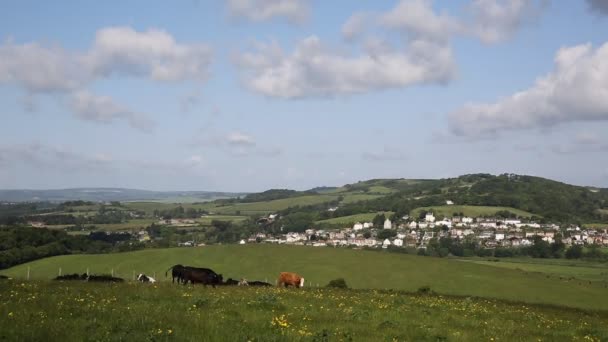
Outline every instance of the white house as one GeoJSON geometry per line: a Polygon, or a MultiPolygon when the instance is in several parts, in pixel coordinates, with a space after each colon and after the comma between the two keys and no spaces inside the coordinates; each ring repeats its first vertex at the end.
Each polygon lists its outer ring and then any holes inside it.
{"type": "Polygon", "coordinates": [[[364,224],[363,222],[363,227],[364,229],[373,228],[373,223],[369,222],[365,222],[364,224]]]}
{"type": "Polygon", "coordinates": [[[387,218],[384,223],[384,224],[383,228],[386,229],[392,229],[392,222],[387,218]]]}
{"type": "Polygon", "coordinates": [[[452,222],[449,220],[444,218],[443,220],[435,222],[436,227],[437,226],[441,226],[444,225],[451,229],[452,225],[452,222]]]}
{"type": "Polygon", "coordinates": [[[425,222],[422,222],[418,223],[418,228],[423,229],[427,228],[429,225],[429,224],[425,222]]]}
{"type": "Polygon", "coordinates": [[[412,229],[416,229],[417,227],[417,222],[415,221],[413,221],[409,223],[409,228],[412,229]]]}
{"type": "Polygon", "coordinates": [[[402,247],[403,245],[403,240],[401,239],[396,239],[393,241],[393,245],[398,247],[402,247]]]}
{"type": "Polygon", "coordinates": [[[382,244],[382,248],[387,248],[390,244],[391,246],[391,243],[389,239],[385,239],[382,244]]]}
{"type": "Polygon", "coordinates": [[[446,200],[446,205],[454,205],[454,202],[450,200],[446,200]]]}
{"type": "Polygon", "coordinates": [[[354,231],[355,230],[362,230],[364,227],[362,223],[358,222],[353,226],[354,231]]]}
{"type": "Polygon", "coordinates": [[[433,213],[427,213],[425,216],[425,221],[428,222],[433,222],[435,221],[435,217],[434,217],[433,213]]]}
{"type": "Polygon", "coordinates": [[[494,238],[496,241],[500,241],[505,239],[505,234],[503,233],[496,233],[494,237],[494,238]]]}
{"type": "Polygon", "coordinates": [[[239,243],[239,244],[243,245],[246,244],[246,241],[242,239],[241,239],[239,243]]]}
{"type": "Polygon", "coordinates": [[[473,223],[474,219],[470,217],[463,217],[461,221],[461,222],[465,224],[469,224],[473,223]]]}

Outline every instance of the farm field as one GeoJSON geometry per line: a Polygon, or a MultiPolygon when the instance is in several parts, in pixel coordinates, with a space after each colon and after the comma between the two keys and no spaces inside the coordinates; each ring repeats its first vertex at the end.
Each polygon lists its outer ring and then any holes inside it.
{"type": "Polygon", "coordinates": [[[357,222],[371,222],[377,214],[384,214],[387,218],[394,213],[389,211],[389,212],[368,213],[351,215],[347,216],[338,217],[330,219],[322,220],[315,222],[318,224],[336,224],[351,225],[357,222]]]}
{"type": "Polygon", "coordinates": [[[460,259],[460,260],[477,264],[501,268],[520,270],[527,272],[535,272],[545,274],[552,277],[558,278],[574,278],[579,281],[596,281],[608,283],[608,264],[601,264],[582,262],[572,262],[568,260],[561,260],[527,259],[521,260],[517,259],[505,258],[498,261],[494,261],[471,259],[460,259]]]}
{"type": "Polygon", "coordinates": [[[324,289],[263,288],[182,286],[168,283],[154,285],[131,282],[121,284],[39,281],[32,282],[0,281],[0,339],[15,341],[36,341],[51,340],[74,341],[94,340],[211,341],[439,341],[452,340],[476,341],[525,340],[561,340],[600,341],[608,339],[608,313],[584,311],[566,308],[513,303],[484,299],[401,293],[401,292],[324,289]]]}
{"type": "MultiPolygon", "coordinates": [[[[107,231],[114,231],[129,230],[141,228],[144,228],[157,221],[156,219],[133,219],[128,221],[130,222],[111,224],[88,224],[84,226],[95,226],[96,230],[107,231]]],[[[63,229],[72,225],[50,225],[46,227],[49,229],[63,229]]]]}
{"type": "Polygon", "coordinates": [[[417,218],[422,211],[432,211],[435,216],[439,216],[452,217],[453,213],[462,213],[466,216],[470,217],[489,216],[493,215],[498,211],[508,211],[522,217],[532,217],[534,214],[521,210],[509,207],[481,206],[457,205],[446,205],[444,206],[437,206],[417,208],[411,211],[411,216],[417,218]]]}
{"type": "Polygon", "coordinates": [[[25,279],[29,267],[31,279],[47,280],[57,276],[60,267],[63,274],[89,272],[96,274],[111,272],[126,279],[132,279],[133,275],[142,272],[167,281],[163,274],[171,265],[180,264],[212,268],[225,277],[255,279],[273,281],[280,271],[293,271],[302,274],[306,279],[308,285],[321,286],[336,278],[344,278],[351,287],[358,289],[389,289],[411,291],[427,286],[438,293],[446,295],[471,296],[567,306],[576,308],[600,310],[608,308],[607,283],[599,280],[563,279],[537,272],[465,262],[455,259],[444,259],[380,252],[321,247],[312,247],[256,244],[252,245],[230,245],[189,248],[154,249],[125,253],[97,255],[72,255],[47,258],[24,264],[5,270],[0,273],[19,279],[25,279]]]}
{"type": "Polygon", "coordinates": [[[216,220],[223,221],[235,222],[240,222],[246,220],[247,218],[246,216],[224,215],[210,215],[208,216],[207,216],[195,219],[195,221],[203,225],[211,225],[212,221],[216,220]]]}

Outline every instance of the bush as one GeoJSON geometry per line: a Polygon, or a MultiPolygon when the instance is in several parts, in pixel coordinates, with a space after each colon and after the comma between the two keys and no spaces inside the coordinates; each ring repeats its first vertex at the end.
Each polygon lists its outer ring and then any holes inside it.
{"type": "Polygon", "coordinates": [[[339,278],[337,279],[331,280],[326,287],[335,288],[348,288],[348,287],[345,280],[343,278],[339,278]]]}

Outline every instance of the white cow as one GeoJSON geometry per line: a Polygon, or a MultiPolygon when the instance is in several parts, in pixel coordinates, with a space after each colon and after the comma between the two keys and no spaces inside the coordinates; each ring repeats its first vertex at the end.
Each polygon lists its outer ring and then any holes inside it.
{"type": "Polygon", "coordinates": [[[154,278],[147,276],[144,274],[139,274],[137,278],[138,281],[146,283],[147,282],[151,283],[155,283],[157,281],[154,278]]]}

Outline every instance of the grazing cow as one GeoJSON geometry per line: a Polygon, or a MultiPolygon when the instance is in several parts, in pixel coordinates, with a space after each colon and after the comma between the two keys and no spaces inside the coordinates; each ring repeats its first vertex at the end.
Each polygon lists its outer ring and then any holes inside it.
{"type": "Polygon", "coordinates": [[[272,284],[266,282],[260,281],[249,281],[248,284],[250,286],[261,286],[263,287],[272,286],[272,284]]]}
{"type": "Polygon", "coordinates": [[[283,286],[288,287],[289,285],[293,286],[297,288],[305,286],[304,285],[304,278],[299,275],[295,273],[289,272],[281,272],[279,277],[277,286],[283,286]]]}
{"type": "Polygon", "coordinates": [[[183,272],[185,271],[185,267],[183,265],[179,264],[171,267],[167,270],[165,274],[167,278],[168,271],[171,270],[172,272],[172,283],[174,283],[176,278],[177,278],[178,283],[182,282],[183,280],[183,272]]]}
{"type": "Polygon", "coordinates": [[[88,275],[86,279],[87,282],[122,282],[125,280],[124,279],[107,275],[88,275]]]}
{"type": "Polygon", "coordinates": [[[137,278],[138,281],[146,283],[154,283],[157,281],[154,278],[147,276],[144,274],[139,274],[137,278]]]}
{"type": "Polygon", "coordinates": [[[234,286],[239,284],[239,281],[235,280],[231,278],[229,278],[224,282],[223,281],[222,285],[229,286],[234,286]]]}
{"type": "Polygon", "coordinates": [[[192,284],[201,283],[206,286],[210,284],[213,288],[217,285],[222,285],[223,281],[222,275],[216,273],[212,270],[205,268],[185,267],[183,273],[184,285],[191,281],[192,284]]]}

